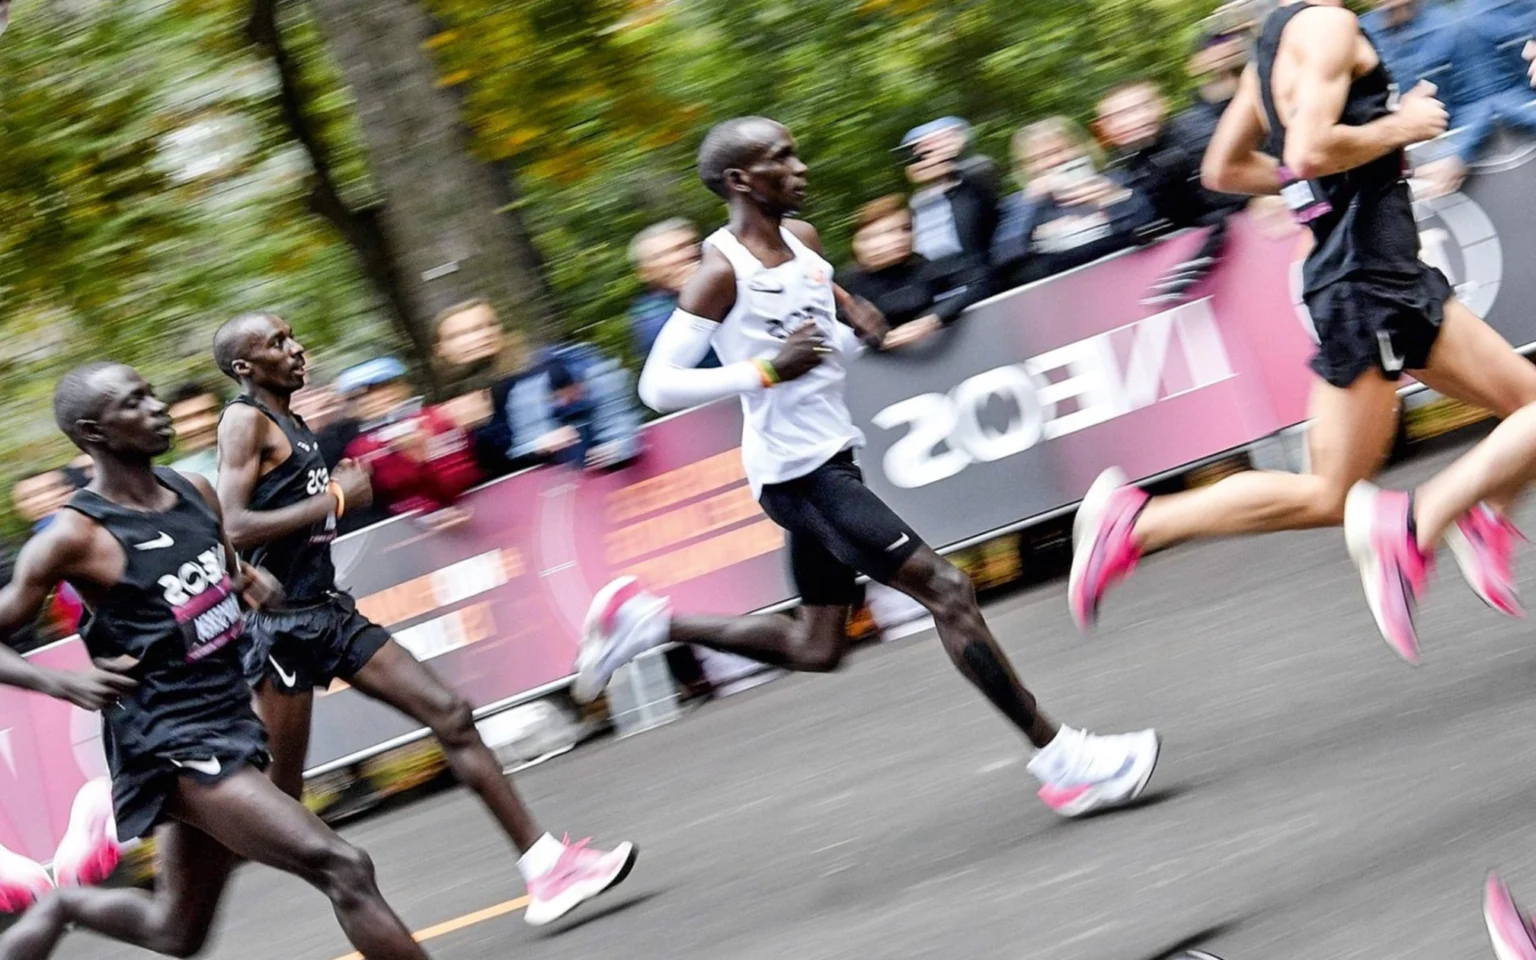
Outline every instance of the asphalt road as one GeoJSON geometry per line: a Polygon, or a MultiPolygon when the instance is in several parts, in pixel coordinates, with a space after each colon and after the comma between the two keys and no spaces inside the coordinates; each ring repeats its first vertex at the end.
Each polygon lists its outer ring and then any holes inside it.
{"type": "MultiPolygon", "coordinates": [[[[514,909],[430,940],[431,954],[444,958],[768,960],[963,958],[970,960],[1151,960],[1190,940],[1228,960],[1466,960],[1491,957],[1478,908],[1482,879],[1492,866],[1536,904],[1536,645],[1527,626],[1487,611],[1462,584],[1446,554],[1421,623],[1425,665],[1408,668],[1376,637],[1338,531],[1199,544],[1158,555],[1110,599],[1099,635],[1085,641],[1071,628],[1061,581],[988,604],[990,622],[1049,712],[1103,732],[1157,726],[1165,735],[1164,755],[1145,806],[1081,822],[1061,822],[1035,800],[1020,740],[951,669],[929,634],[867,650],[836,676],[791,677],[709,707],[661,730],[577,751],[518,777],[521,790],[551,830],[638,842],[642,857],[627,884],[552,929],[533,931],[514,909]]],[[[417,930],[521,897],[512,855],[461,789],[349,826],[344,832],[375,855],[386,895],[417,930]]],[[[334,960],[350,952],[319,894],[265,869],[245,868],[234,882],[211,956],[233,960],[334,960]]],[[[73,960],[142,956],[76,933],[59,953],[73,960]]],[[[1389,480],[1403,485],[1447,459],[1440,453],[1391,472],[1389,480]]],[[[1536,598],[1528,555],[1521,586],[1536,598]]]]}

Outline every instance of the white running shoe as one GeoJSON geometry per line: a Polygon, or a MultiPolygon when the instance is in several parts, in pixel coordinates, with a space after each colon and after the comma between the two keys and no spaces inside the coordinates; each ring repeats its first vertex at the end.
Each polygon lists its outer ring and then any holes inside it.
{"type": "Polygon", "coordinates": [[[620,577],[599,591],[590,605],[576,662],[577,676],[571,691],[573,698],[580,704],[590,703],[600,695],[618,669],[641,654],[665,641],[669,600],[645,592],[634,577],[620,577]]]}
{"type": "Polygon", "coordinates": [[[0,846],[0,914],[19,914],[28,909],[54,888],[52,879],[45,868],[35,861],[0,846]]]}
{"type": "Polygon", "coordinates": [[[525,921],[532,926],[541,926],[557,920],[582,903],[603,893],[622,882],[633,868],[637,855],[637,848],[629,842],[620,843],[613,851],[587,849],[588,839],[571,844],[567,835],[562,842],[562,854],[548,871],[527,881],[530,900],[525,912],[525,921]]]}
{"type": "MultiPolygon", "coordinates": [[[[1157,731],[1149,729],[1135,733],[1102,736],[1064,727],[1058,735],[1070,738],[1059,747],[1070,750],[1069,758],[1060,773],[1049,777],[1038,791],[1039,798],[1056,813],[1069,818],[1126,804],[1140,797],[1151,777],[1158,761],[1161,743],[1157,731]]],[[[1031,763],[1031,772],[1038,772],[1047,751],[1042,751],[1031,763]]],[[[1059,746],[1054,741],[1046,750],[1059,746]]]]}
{"type": "Polygon", "coordinates": [[[90,781],[81,788],[74,801],[68,826],[55,854],[52,865],[56,884],[61,887],[94,886],[103,883],[117,867],[121,856],[115,821],[111,780],[104,777],[90,781]]]}

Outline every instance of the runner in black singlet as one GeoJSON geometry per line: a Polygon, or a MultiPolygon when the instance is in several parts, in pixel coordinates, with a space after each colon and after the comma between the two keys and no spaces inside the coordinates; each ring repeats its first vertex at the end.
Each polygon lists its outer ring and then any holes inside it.
{"type": "Polygon", "coordinates": [[[120,838],[138,837],[163,824],[156,837],[161,862],[156,891],[62,887],[33,906],[0,940],[0,955],[9,960],[39,960],[50,955],[67,927],[77,925],[125,943],[173,956],[193,956],[204,943],[232,866],[238,857],[264,863],[307,880],[328,896],[351,943],[370,959],[422,960],[426,955],[382,899],[368,858],[262,775],[267,747],[237,652],[243,632],[242,602],[257,606],[279,590],[273,578],[236,561],[222,529],[215,493],[202,478],[151,467],[153,459],[169,450],[173,430],[167,408],[134,370],[117,364],[92,364],[65,375],[55,391],[55,414],[61,428],[95,463],[95,478],[21,554],[13,581],[0,592],[0,636],[31,620],[60,582],[73,584],[89,610],[81,637],[97,667],[79,675],[37,668],[0,642],[0,683],[37,691],[104,713],[103,726],[120,838]]]}
{"type": "Polygon", "coordinates": [[[281,607],[252,614],[244,657],[247,676],[256,694],[256,709],[270,731],[273,781],[294,797],[301,795],[315,687],[324,688],[338,677],[366,695],[397,708],[437,735],[452,771],[479,796],[522,855],[518,865],[531,895],[524,919],[535,925],[546,924],[625,879],[635,860],[635,847],[627,842],[608,852],[563,842],[540,830],[478,732],[470,704],[390,637],[387,631],[358,612],[353,598],[337,586],[330,551],[338,515],[370,499],[368,476],[346,459],[328,474],[316,438],[290,408],[290,398],[306,380],[305,353],[286,322],[267,313],[241,315],[225,324],[215,336],[215,358],[222,372],[241,383],[242,393],[226,410],[219,429],[219,495],[233,542],[250,562],[259,561],[278,576],[287,594],[281,607]]]}
{"type": "MultiPolygon", "coordinates": [[[[1333,1],[1284,3],[1268,17],[1238,93],[1224,114],[1202,166],[1206,186],[1228,193],[1280,194],[1297,221],[1310,227],[1312,246],[1303,269],[1303,298],[1319,339],[1309,424],[1309,472],[1303,475],[1249,470],[1207,487],[1148,499],[1119,469],[1106,470],[1084,497],[1074,529],[1074,560],[1068,589],[1072,612],[1084,630],[1093,622],[1105,591],[1132,572],[1142,554],[1195,537],[1334,526],[1344,521],[1347,497],[1371,509],[1368,487],[1353,498],[1352,488],[1379,469],[1396,432],[1399,378],[1405,371],[1443,395],[1507,416],[1536,399],[1536,368],[1454,297],[1444,275],[1419,260],[1419,242],[1405,170],[1405,149],[1444,132],[1447,117],[1430,84],[1422,83],[1393,104],[1395,88],[1380,57],[1353,14],[1333,1]]],[[[1473,591],[1497,610],[1518,615],[1511,565],[1513,537],[1504,515],[1511,493],[1504,491],[1458,518],[1446,539],[1473,591]]],[[[1412,662],[1418,655],[1410,615],[1377,602],[1380,590],[1368,583],[1374,614],[1394,649],[1412,662]]]]}

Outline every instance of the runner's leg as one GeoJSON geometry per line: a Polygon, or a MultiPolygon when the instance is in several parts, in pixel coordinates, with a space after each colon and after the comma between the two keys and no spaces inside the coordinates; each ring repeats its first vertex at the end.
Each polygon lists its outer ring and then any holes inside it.
{"type": "Polygon", "coordinates": [[[688,616],[673,618],[668,639],[674,642],[693,644],[746,657],[768,665],[799,672],[829,672],[838,669],[847,651],[846,626],[850,608],[842,605],[817,604],[802,607],[798,618],[780,615],[732,617],[688,616]]]}
{"type": "Polygon", "coordinates": [[[468,701],[445,685],[430,668],[420,662],[394,640],[390,640],[348,681],[361,692],[398,710],[432,730],[442,746],[447,762],[458,778],[478,795],[520,852],[526,853],[544,833],[521,801],[510,780],[504,775],[501,763],[480,736],[468,701]]]}
{"type": "Polygon", "coordinates": [[[290,694],[278,690],[269,677],[262,682],[255,692],[254,705],[255,711],[268,731],[271,763],[266,775],[284,792],[297,799],[302,795],[304,770],[310,738],[313,707],[313,692],[309,690],[290,694]]]}
{"type": "Polygon", "coordinates": [[[376,884],[373,863],[365,852],[346,842],[303,805],[277,788],[264,774],[249,766],[213,785],[200,784],[187,777],[180,778],[171,811],[176,818],[203,831],[238,856],[279,869],[309,882],[329,899],[345,934],[356,950],[369,960],[424,960],[427,956],[382,896],[376,884]]]}
{"type": "Polygon", "coordinates": [[[1244,471],[1207,487],[1149,499],[1141,512],[1134,529],[1135,542],[1146,553],[1198,536],[1215,536],[1335,526],[1342,522],[1344,500],[1352,484],[1375,474],[1389,451],[1396,427],[1396,384],[1374,371],[1368,371],[1347,388],[1338,388],[1318,379],[1314,384],[1310,404],[1311,423],[1308,433],[1310,473],[1302,475],[1265,471],[1244,471]]]}
{"type": "Polygon", "coordinates": [[[0,955],[10,960],[40,960],[48,956],[71,923],[118,941],[168,956],[189,957],[201,952],[236,857],[204,833],[178,822],[163,826],[155,836],[159,866],[154,893],[135,889],[61,888],[24,915],[0,940],[0,955]]]}

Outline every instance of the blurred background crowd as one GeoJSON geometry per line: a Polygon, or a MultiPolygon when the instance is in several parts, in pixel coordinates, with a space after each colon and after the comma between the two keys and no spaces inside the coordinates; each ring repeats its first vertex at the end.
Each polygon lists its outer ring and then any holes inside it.
{"type": "MultiPolygon", "coordinates": [[[[721,215],[691,174],[691,153],[707,123],[736,113],[766,113],[789,124],[812,168],[813,209],[847,289],[875,303],[890,320],[896,349],[939,336],[979,300],[1188,228],[1209,228],[1203,249],[1147,289],[1148,305],[1186,300],[1221,256],[1227,218],[1248,209],[1273,229],[1291,229],[1276,203],[1211,193],[1200,184],[1199,163],[1247,60],[1263,0],[1082,0],[1076,3],[706,0],[538,0],[512,5],[454,0],[392,0],[278,5],[270,0],[18,0],[0,52],[0,329],[0,379],[7,414],[0,438],[10,496],[0,568],[6,577],[20,540],[45,524],[89,474],[52,431],[46,398],[59,371],[84,358],[110,357],[141,365],[173,406],[176,467],[215,478],[217,418],[234,385],[216,378],[207,348],[212,327],[241,309],[272,309],[288,318],[311,351],[312,381],[294,405],[321,437],[328,463],[354,457],[372,471],[376,503],[343,518],[349,531],[402,513],[435,528],[475,522],[459,498],[475,484],[539,463],[583,471],[621,468],[643,452],[634,376],[700,257],[700,240],[721,215]],[[370,43],[404,44],[396,76],[379,77],[355,51],[370,43]],[[418,140],[390,141],[409,120],[418,140]]],[[[1452,129],[1414,174],[1421,193],[1450,193],[1472,175],[1495,130],[1536,130],[1521,48],[1536,32],[1536,0],[1378,0],[1358,8],[1401,88],[1429,79],[1450,108],[1452,129]]],[[[66,590],[25,645],[71,633],[81,610],[66,590]]]]}

